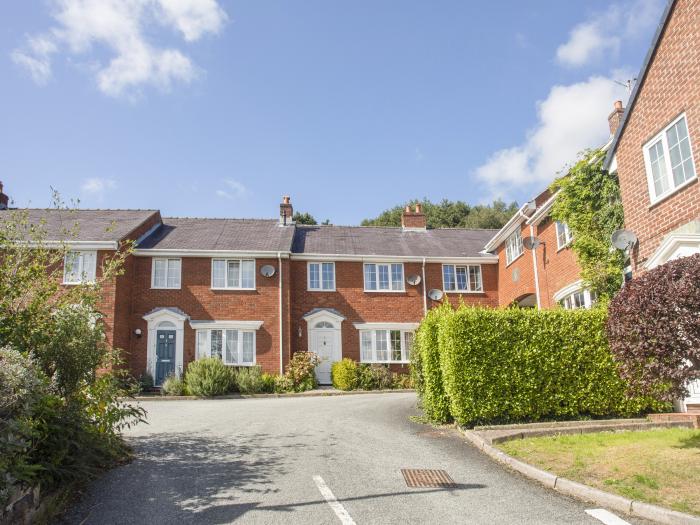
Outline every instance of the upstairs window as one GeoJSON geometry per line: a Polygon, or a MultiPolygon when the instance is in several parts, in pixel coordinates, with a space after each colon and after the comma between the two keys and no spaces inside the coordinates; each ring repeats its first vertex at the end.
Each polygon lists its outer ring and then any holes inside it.
{"type": "Polygon", "coordinates": [[[335,291],[335,264],[332,262],[319,263],[311,262],[308,265],[308,289],[315,291],[335,291]]]}
{"type": "Polygon", "coordinates": [[[181,286],[181,260],[178,258],[152,258],[152,288],[159,289],[179,289],[181,286]]]}
{"type": "Polygon", "coordinates": [[[686,118],[683,114],[644,146],[643,150],[650,194],[652,204],[669,195],[690,181],[696,178],[696,174],[688,132],[686,118]]]}
{"type": "Polygon", "coordinates": [[[483,291],[481,271],[481,265],[460,266],[456,265],[443,265],[443,290],[447,292],[479,292],[483,291]]]}
{"type": "Polygon", "coordinates": [[[96,265],[97,251],[68,251],[64,258],[64,269],[63,284],[76,284],[94,282],[96,279],[96,265]]]}
{"type": "Polygon", "coordinates": [[[567,224],[558,221],[554,224],[556,225],[557,243],[558,249],[561,249],[565,247],[571,242],[573,238],[570,230],[567,224]]]}
{"type": "Polygon", "coordinates": [[[228,259],[212,259],[212,289],[237,289],[242,290],[255,289],[255,260],[228,259]]]}
{"type": "Polygon", "coordinates": [[[523,252],[523,245],[522,240],[521,231],[518,229],[506,239],[506,263],[509,264],[519,257],[523,252]]]}
{"type": "Polygon", "coordinates": [[[361,361],[371,363],[405,363],[410,361],[410,354],[412,349],[414,337],[413,331],[399,330],[360,330],[361,361]]]}
{"type": "Polygon", "coordinates": [[[404,279],[403,277],[404,271],[402,263],[366,263],[364,266],[364,285],[365,291],[404,291],[404,279]]]}

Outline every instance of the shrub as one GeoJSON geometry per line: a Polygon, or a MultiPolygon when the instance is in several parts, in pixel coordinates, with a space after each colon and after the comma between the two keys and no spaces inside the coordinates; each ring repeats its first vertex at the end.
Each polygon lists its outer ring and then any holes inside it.
{"type": "Polygon", "coordinates": [[[293,384],[290,377],[286,375],[278,375],[274,377],[274,393],[284,393],[293,391],[293,384]]]}
{"type": "Polygon", "coordinates": [[[407,374],[393,374],[392,379],[392,384],[391,388],[396,389],[413,389],[413,381],[411,375],[407,374]]]}
{"type": "Polygon", "coordinates": [[[392,387],[392,374],[387,366],[379,364],[370,364],[364,363],[359,365],[358,383],[359,389],[366,390],[389,389],[392,387]]]}
{"type": "Polygon", "coordinates": [[[451,416],[461,425],[471,425],[479,423],[616,416],[627,416],[667,407],[651,398],[627,398],[626,383],[621,379],[609,348],[605,332],[606,312],[601,309],[568,311],[562,310],[492,309],[461,307],[456,311],[441,309],[426,320],[429,325],[437,321],[437,345],[429,346],[429,340],[435,338],[433,326],[420,328],[415,349],[421,352],[423,385],[420,393],[428,416],[440,422],[451,416]],[[448,411],[442,408],[446,399],[448,411]]]}
{"type": "Polygon", "coordinates": [[[180,396],[185,395],[186,390],[185,385],[185,381],[180,377],[173,373],[166,377],[162,384],[161,389],[162,393],[169,396],[180,396]]]}
{"type": "Polygon", "coordinates": [[[224,364],[220,359],[214,358],[204,358],[192,362],[188,365],[185,380],[186,387],[192,395],[206,397],[222,395],[229,393],[235,389],[235,372],[224,364]]]}
{"type": "Polygon", "coordinates": [[[411,356],[411,374],[425,414],[432,421],[443,423],[451,420],[449,405],[449,400],[445,392],[440,362],[440,356],[438,336],[438,324],[440,319],[452,314],[452,309],[446,305],[439,308],[431,310],[424,319],[416,333],[413,350],[411,356]]]}
{"type": "Polygon", "coordinates": [[[154,387],[154,380],[152,375],[148,372],[144,372],[138,377],[139,392],[146,392],[150,390],[154,387]]]}
{"type": "Polygon", "coordinates": [[[315,373],[315,368],[320,362],[319,356],[311,352],[295,352],[287,366],[285,373],[287,379],[284,386],[289,386],[291,391],[298,392],[314,389],[317,385],[315,373]]]}
{"type": "Polygon", "coordinates": [[[271,393],[275,392],[276,381],[277,375],[273,374],[266,373],[262,373],[261,377],[262,387],[261,392],[266,393],[271,393]]]}
{"type": "Polygon", "coordinates": [[[335,388],[347,391],[356,389],[359,383],[358,370],[358,365],[353,359],[345,358],[332,364],[331,371],[332,383],[335,388]]]}
{"type": "Polygon", "coordinates": [[[620,365],[621,374],[628,380],[632,394],[658,394],[668,400],[683,398],[688,395],[688,382],[700,378],[700,324],[697,319],[700,308],[700,253],[671,261],[652,270],[628,282],[610,303],[607,330],[613,352],[620,365]]]}
{"type": "Polygon", "coordinates": [[[263,392],[265,387],[263,380],[261,366],[252,366],[250,367],[241,367],[236,372],[236,382],[239,392],[243,394],[251,394],[263,392]]]}

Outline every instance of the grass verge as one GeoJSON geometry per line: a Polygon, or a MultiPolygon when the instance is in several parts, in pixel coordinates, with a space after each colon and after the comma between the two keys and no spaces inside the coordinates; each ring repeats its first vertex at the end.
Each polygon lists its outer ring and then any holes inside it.
{"type": "Polygon", "coordinates": [[[700,491],[696,485],[700,471],[700,430],[672,428],[642,431],[603,432],[590,434],[550,436],[511,441],[499,445],[505,452],[528,463],[566,478],[632,499],[663,506],[683,512],[700,515],[700,491]]]}

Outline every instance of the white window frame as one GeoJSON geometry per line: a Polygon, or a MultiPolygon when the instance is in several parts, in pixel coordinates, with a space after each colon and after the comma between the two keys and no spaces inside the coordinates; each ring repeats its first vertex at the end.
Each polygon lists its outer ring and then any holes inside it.
{"type": "Polygon", "coordinates": [[[255,259],[241,258],[212,258],[211,263],[211,290],[256,290],[256,275],[257,271],[255,259]],[[239,285],[242,281],[241,277],[242,275],[242,262],[252,262],[253,266],[253,280],[252,287],[244,287],[240,286],[234,287],[227,285],[228,281],[229,262],[239,262],[239,285]],[[216,261],[223,261],[225,269],[224,280],[225,285],[222,287],[214,285],[214,266],[216,261]]]}
{"type": "Polygon", "coordinates": [[[309,261],[307,264],[307,291],[324,292],[336,292],[336,270],[334,262],[322,261],[309,261]],[[332,288],[323,288],[323,265],[330,264],[332,267],[332,274],[333,278],[332,283],[332,288]],[[311,268],[314,264],[319,267],[319,287],[312,287],[311,278],[311,268]]]}
{"type": "Polygon", "coordinates": [[[222,334],[222,351],[221,360],[226,366],[247,367],[255,366],[257,361],[257,353],[256,330],[229,328],[222,326],[222,327],[199,329],[196,330],[196,350],[197,360],[206,357],[213,357],[211,344],[212,340],[211,333],[219,330],[222,334]],[[226,348],[227,342],[228,332],[237,332],[236,341],[237,339],[236,352],[240,362],[227,362],[226,348]],[[253,359],[249,362],[242,362],[243,352],[243,333],[252,333],[253,359]],[[201,344],[205,345],[205,351],[203,354],[201,344]]]}
{"type": "Polygon", "coordinates": [[[443,291],[446,293],[483,293],[483,277],[481,265],[442,264],[443,291]],[[476,290],[471,289],[470,270],[477,267],[478,271],[480,288],[476,290]],[[466,289],[459,289],[457,281],[457,271],[458,267],[464,269],[466,273],[466,289]],[[449,267],[452,268],[454,279],[454,288],[448,288],[445,279],[445,268],[449,267]]]}
{"type": "Polygon", "coordinates": [[[151,289],[181,289],[182,262],[182,259],[180,258],[152,257],[151,289]],[[156,261],[165,261],[165,286],[156,286],[156,261]],[[177,286],[168,286],[168,276],[170,264],[177,260],[178,265],[177,286]]]}
{"type": "Polygon", "coordinates": [[[520,228],[518,228],[506,238],[505,242],[506,262],[506,267],[523,255],[524,249],[522,239],[522,234],[520,228]],[[514,254],[514,250],[518,252],[514,254]]]}
{"type": "Polygon", "coordinates": [[[98,256],[97,250],[70,250],[64,255],[63,274],[63,285],[76,285],[84,283],[92,283],[96,281],[97,254],[98,256]],[[68,280],[68,257],[73,255],[71,254],[77,254],[78,258],[78,276],[76,280],[68,280]],[[94,263],[91,268],[85,268],[85,255],[90,254],[93,258],[94,263]]]}
{"type": "Polygon", "coordinates": [[[573,236],[570,229],[567,224],[559,221],[555,221],[555,228],[557,240],[557,247],[558,251],[568,246],[573,241],[573,236]],[[563,228],[563,232],[564,243],[561,242],[560,233],[560,228],[563,228]]]}
{"type": "Polygon", "coordinates": [[[694,161],[692,144],[690,136],[690,129],[688,125],[688,120],[684,112],[675,119],[643,146],[643,153],[651,206],[667,198],[698,179],[697,168],[694,161]],[[690,151],[690,158],[694,173],[692,177],[676,186],[674,182],[668,141],[667,132],[681,120],[685,120],[686,129],[688,134],[687,140],[690,151]],[[655,145],[661,140],[664,157],[664,161],[666,172],[666,182],[668,185],[668,189],[659,195],[656,195],[651,165],[650,148],[655,145]]]}
{"type": "Polygon", "coordinates": [[[595,304],[595,298],[589,289],[578,289],[568,293],[558,301],[561,306],[565,309],[569,310],[582,309],[580,308],[589,309],[595,304]],[[573,296],[577,294],[583,294],[583,304],[580,306],[574,306],[573,301],[573,296]]]}
{"type": "Polygon", "coordinates": [[[362,269],[363,273],[364,291],[372,293],[405,293],[405,269],[403,263],[399,262],[371,262],[367,263],[364,263],[362,269]],[[388,266],[389,270],[389,289],[379,289],[379,272],[378,268],[381,266],[388,266]],[[368,288],[366,276],[366,268],[373,265],[375,269],[376,283],[377,288],[368,288]],[[399,265],[401,268],[401,288],[394,288],[394,285],[392,275],[392,265],[399,265]]]}
{"type": "Polygon", "coordinates": [[[406,342],[406,334],[411,334],[412,344],[415,344],[415,330],[402,329],[396,328],[383,328],[381,329],[363,329],[359,330],[360,360],[363,363],[386,364],[406,364],[410,362],[410,354],[406,342]],[[381,360],[377,359],[377,332],[382,332],[386,334],[387,342],[387,360],[381,360]],[[396,360],[392,359],[393,350],[391,346],[391,332],[400,331],[401,360],[396,360]],[[363,355],[363,333],[369,333],[371,338],[371,359],[365,359],[363,355]]]}

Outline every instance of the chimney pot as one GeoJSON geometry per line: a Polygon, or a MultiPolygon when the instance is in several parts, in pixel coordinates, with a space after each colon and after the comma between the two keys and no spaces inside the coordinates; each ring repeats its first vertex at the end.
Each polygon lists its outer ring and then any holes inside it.
{"type": "Polygon", "coordinates": [[[419,203],[418,202],[415,206],[415,213],[419,214],[422,213],[422,205],[419,203]]]}
{"type": "Polygon", "coordinates": [[[426,230],[427,226],[426,218],[422,210],[422,205],[418,202],[415,206],[415,211],[412,211],[410,205],[407,204],[401,216],[401,222],[403,230],[426,230]]]}
{"type": "Polygon", "coordinates": [[[282,201],[280,205],[280,209],[279,220],[281,225],[285,225],[292,224],[293,208],[290,201],[291,201],[290,196],[284,195],[282,201]]]}
{"type": "Polygon", "coordinates": [[[615,100],[614,106],[615,110],[623,110],[623,104],[621,100],[617,100],[616,102],[615,100]]]}
{"type": "Polygon", "coordinates": [[[624,108],[621,100],[617,100],[619,101],[615,101],[614,106],[613,112],[608,116],[609,125],[611,136],[614,136],[622,121],[622,118],[624,114],[624,108]]]}

